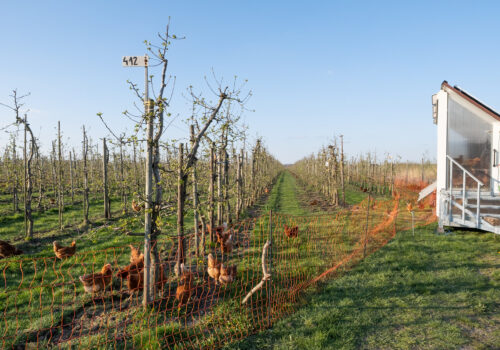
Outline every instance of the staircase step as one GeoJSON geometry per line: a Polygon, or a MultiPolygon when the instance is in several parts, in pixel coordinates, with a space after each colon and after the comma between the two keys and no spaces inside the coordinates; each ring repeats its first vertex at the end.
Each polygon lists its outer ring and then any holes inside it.
{"type": "MultiPolygon", "coordinates": [[[[483,209],[496,209],[500,210],[500,205],[488,204],[483,204],[481,201],[480,208],[483,209]]],[[[477,207],[477,205],[475,204],[467,203],[466,206],[466,208],[472,208],[476,209],[477,207]]]]}

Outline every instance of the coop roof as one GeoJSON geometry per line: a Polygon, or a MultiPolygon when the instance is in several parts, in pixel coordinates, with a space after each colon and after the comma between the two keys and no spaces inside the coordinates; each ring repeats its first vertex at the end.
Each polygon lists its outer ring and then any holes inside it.
{"type": "Polygon", "coordinates": [[[457,86],[450,86],[446,80],[441,84],[442,89],[446,88],[455,92],[455,93],[482,110],[489,115],[496,119],[500,121],[500,113],[496,112],[495,110],[479,100],[461,88],[457,86]]]}

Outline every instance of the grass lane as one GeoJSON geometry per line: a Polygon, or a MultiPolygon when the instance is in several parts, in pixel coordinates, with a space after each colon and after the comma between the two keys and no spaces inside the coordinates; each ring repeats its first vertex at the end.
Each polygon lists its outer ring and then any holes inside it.
{"type": "Polygon", "coordinates": [[[308,213],[305,209],[302,208],[298,199],[298,189],[295,178],[287,171],[284,171],[279,177],[275,185],[271,191],[269,198],[266,204],[266,210],[270,209],[276,212],[292,215],[304,215],[308,213]]]}
{"type": "MultiPolygon", "coordinates": [[[[399,232],[395,239],[386,246],[368,257],[348,272],[319,286],[307,293],[306,304],[292,315],[279,321],[270,329],[228,346],[232,349],[424,349],[496,349],[500,343],[500,240],[492,234],[469,231],[459,231],[447,236],[434,235],[435,223],[417,230],[414,238],[409,231],[399,232]]],[[[291,175],[285,172],[277,183],[273,208],[298,215],[300,206],[296,200],[297,189],[291,175]]]]}

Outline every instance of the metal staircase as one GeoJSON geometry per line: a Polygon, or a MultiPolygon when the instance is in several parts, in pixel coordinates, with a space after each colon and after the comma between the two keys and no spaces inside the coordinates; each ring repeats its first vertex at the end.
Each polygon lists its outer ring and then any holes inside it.
{"type": "Polygon", "coordinates": [[[473,228],[500,234],[500,196],[494,196],[488,191],[483,190],[485,185],[471,173],[449,156],[447,156],[449,163],[449,188],[441,190],[440,195],[440,226],[466,227],[473,228]],[[456,165],[461,171],[463,180],[462,184],[462,188],[452,188],[453,170],[453,165],[456,165]],[[466,189],[466,180],[467,176],[473,179],[477,185],[475,190],[466,189]]]}

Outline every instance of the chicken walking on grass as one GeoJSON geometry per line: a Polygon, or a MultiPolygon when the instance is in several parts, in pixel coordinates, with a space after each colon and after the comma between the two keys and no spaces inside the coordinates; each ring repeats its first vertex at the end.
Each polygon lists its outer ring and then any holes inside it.
{"type": "Polygon", "coordinates": [[[137,213],[141,212],[142,208],[144,207],[144,203],[142,204],[137,203],[135,200],[132,200],[132,207],[133,211],[137,213]]]}
{"type": "Polygon", "coordinates": [[[82,283],[84,287],[85,292],[92,294],[104,291],[108,285],[110,285],[112,278],[112,273],[113,275],[111,264],[105,264],[102,269],[100,273],[89,274],[85,275],[79,277],[79,279],[82,283]]]}
{"type": "Polygon", "coordinates": [[[236,279],[237,271],[237,266],[235,265],[231,265],[233,266],[225,267],[222,263],[220,270],[219,282],[224,285],[227,285],[231,283],[236,279]]]}
{"type": "Polygon", "coordinates": [[[76,243],[74,240],[69,247],[61,246],[58,241],[54,241],[53,244],[53,249],[56,257],[60,259],[62,259],[70,257],[74,255],[76,251],[76,243]]]}
{"type": "Polygon", "coordinates": [[[289,238],[294,238],[298,237],[298,226],[290,227],[286,225],[284,227],[284,231],[285,235],[289,238]]]}
{"type": "MultiPolygon", "coordinates": [[[[130,264],[122,268],[117,272],[116,276],[126,281],[127,288],[130,293],[129,299],[131,299],[135,293],[143,290],[144,286],[144,255],[136,248],[132,245],[129,245],[131,250],[130,260],[130,264]]],[[[167,282],[168,276],[167,272],[168,268],[166,264],[162,263],[159,267],[159,278],[156,279],[156,288],[164,291],[164,284],[167,282]]]]}
{"type": "Polygon", "coordinates": [[[5,241],[0,240],[0,258],[7,258],[12,256],[19,255],[23,254],[23,251],[17,248],[9,243],[5,241]]]}
{"type": "Polygon", "coordinates": [[[187,304],[191,296],[194,289],[193,286],[193,274],[189,271],[185,270],[184,265],[185,264],[181,264],[181,269],[182,273],[179,284],[176,290],[176,299],[178,302],[178,308],[180,309],[183,305],[187,304]]]}
{"type": "Polygon", "coordinates": [[[208,265],[207,270],[208,274],[215,282],[215,284],[218,284],[218,280],[220,275],[221,263],[210,253],[208,256],[208,265]]]}
{"type": "Polygon", "coordinates": [[[139,260],[143,259],[143,255],[144,254],[140,253],[140,250],[134,246],[130,244],[129,246],[131,250],[130,255],[130,262],[132,263],[139,260]]]}

